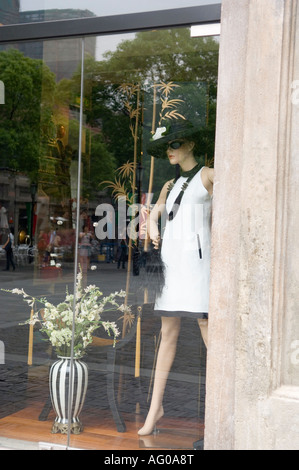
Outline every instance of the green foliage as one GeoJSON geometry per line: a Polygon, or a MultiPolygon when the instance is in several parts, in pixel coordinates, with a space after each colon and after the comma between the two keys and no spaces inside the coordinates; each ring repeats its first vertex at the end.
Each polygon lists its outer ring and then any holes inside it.
{"type": "Polygon", "coordinates": [[[116,165],[114,156],[108,151],[107,146],[103,143],[101,134],[92,136],[91,142],[91,156],[84,155],[83,162],[83,185],[82,189],[84,198],[95,199],[97,194],[101,188],[99,186],[99,182],[113,177],[116,165]]]}
{"type": "MultiPolygon", "coordinates": [[[[144,181],[148,181],[150,163],[145,151],[147,141],[151,136],[154,92],[156,86],[156,126],[164,111],[183,115],[198,125],[200,132],[198,157],[202,160],[213,158],[214,150],[218,64],[218,43],[216,38],[191,38],[189,28],[177,28],[168,30],[146,31],[136,33],[135,39],[122,41],[114,52],[106,53],[103,60],[97,61],[92,56],[86,56],[84,66],[84,127],[85,147],[83,151],[83,191],[85,197],[95,198],[102,180],[113,180],[115,169],[120,167],[128,161],[133,161],[134,151],[134,140],[132,132],[137,116],[137,98],[135,93],[128,98],[121,90],[121,86],[139,86],[140,111],[138,115],[137,152],[139,162],[143,155],[144,181]],[[170,98],[177,105],[177,109],[164,108],[161,99],[162,88],[157,85],[174,83],[170,98]]],[[[0,79],[5,83],[5,105],[0,107],[0,166],[22,171],[36,181],[41,160],[48,155],[48,142],[56,139],[56,123],[68,125],[68,143],[72,152],[72,159],[76,159],[78,154],[80,87],[81,74],[80,67],[71,79],[64,79],[56,83],[55,76],[42,61],[28,58],[15,48],[0,52],[0,79]]],[[[173,177],[166,162],[156,162],[155,185],[160,187],[166,177],[173,177]]]]}
{"type": "MultiPolygon", "coordinates": [[[[135,39],[121,42],[115,51],[106,53],[104,60],[96,65],[98,81],[93,84],[93,98],[94,120],[104,97],[106,112],[103,122],[103,131],[107,138],[114,146],[118,146],[117,161],[119,166],[129,159],[133,160],[133,140],[126,129],[130,127],[130,119],[126,111],[125,103],[116,92],[117,86],[123,83],[139,84],[142,93],[143,107],[138,146],[139,154],[143,153],[144,184],[145,190],[148,183],[150,167],[149,157],[146,153],[146,143],[151,136],[154,95],[154,86],[156,86],[156,126],[158,125],[162,108],[161,93],[162,86],[157,85],[171,83],[179,86],[173,87],[169,96],[171,100],[178,100],[177,112],[183,115],[194,123],[200,130],[197,146],[197,156],[202,164],[213,160],[214,154],[218,68],[218,53],[219,45],[218,40],[212,37],[200,38],[191,38],[189,28],[176,28],[178,29],[150,31],[137,33],[135,39]]],[[[167,161],[155,160],[154,192],[158,193],[165,180],[174,177],[174,170],[170,168],[167,161]]]]}
{"type": "Polygon", "coordinates": [[[0,166],[6,167],[26,172],[35,180],[39,165],[40,143],[47,133],[51,122],[53,99],[55,84],[55,78],[46,65],[41,61],[28,58],[15,49],[0,52],[0,79],[5,83],[5,105],[0,107],[0,166]]]}
{"type": "MultiPolygon", "coordinates": [[[[172,91],[171,98],[181,100],[178,111],[201,128],[201,138],[199,144],[201,156],[213,157],[214,149],[218,63],[218,40],[212,37],[204,38],[191,38],[189,28],[176,28],[178,29],[151,31],[137,33],[135,39],[121,42],[115,51],[106,53],[105,60],[95,64],[96,71],[93,77],[97,76],[98,80],[93,82],[92,93],[93,120],[96,120],[97,112],[102,112],[101,105],[106,109],[103,119],[103,130],[109,141],[118,146],[117,159],[118,165],[122,164],[130,158],[128,142],[133,140],[125,130],[129,126],[129,117],[126,112],[125,103],[116,92],[116,87],[123,83],[139,84],[142,91],[143,107],[143,139],[139,147],[143,151],[151,130],[153,107],[153,85],[172,82],[180,86],[172,91]]],[[[158,124],[160,108],[158,102],[156,124],[158,124]]]]}

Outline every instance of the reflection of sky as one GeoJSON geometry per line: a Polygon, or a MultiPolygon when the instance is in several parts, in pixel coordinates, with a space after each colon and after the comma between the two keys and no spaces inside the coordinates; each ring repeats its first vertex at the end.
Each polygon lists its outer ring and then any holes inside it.
{"type": "Polygon", "coordinates": [[[67,8],[89,10],[99,16],[104,16],[155,10],[167,9],[184,7],[197,6],[204,4],[210,4],[221,3],[221,0],[151,0],[150,2],[146,0],[67,0],[20,0],[20,11],[59,9],[69,9],[67,8]]]}
{"type": "MultiPolygon", "coordinates": [[[[157,10],[197,6],[207,4],[214,4],[221,3],[221,0],[150,0],[152,1],[145,0],[67,0],[35,0],[20,0],[20,11],[42,10],[59,9],[76,9],[89,10],[97,16],[104,16],[157,10]]],[[[123,40],[135,38],[133,33],[107,36],[102,36],[97,39],[96,59],[101,60],[105,51],[114,51],[119,43],[123,40]]]]}
{"type": "Polygon", "coordinates": [[[134,39],[135,35],[134,33],[128,33],[126,34],[110,35],[106,35],[97,37],[96,52],[96,59],[98,60],[102,60],[103,58],[103,54],[108,51],[115,51],[116,49],[118,44],[122,42],[123,40],[134,39]]]}

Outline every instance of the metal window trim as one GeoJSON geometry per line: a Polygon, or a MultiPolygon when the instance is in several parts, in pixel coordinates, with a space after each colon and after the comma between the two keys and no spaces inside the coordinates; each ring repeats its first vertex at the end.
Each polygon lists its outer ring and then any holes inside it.
{"type": "Polygon", "coordinates": [[[221,12],[221,3],[166,10],[100,17],[96,17],[67,20],[60,20],[26,24],[6,25],[0,27],[0,44],[29,41],[43,40],[111,34],[121,33],[170,27],[189,26],[195,24],[220,22],[221,12]]]}

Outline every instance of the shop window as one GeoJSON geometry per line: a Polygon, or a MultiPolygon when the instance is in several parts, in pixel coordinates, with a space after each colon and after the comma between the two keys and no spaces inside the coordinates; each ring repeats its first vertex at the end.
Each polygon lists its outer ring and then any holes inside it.
{"type": "MultiPolygon", "coordinates": [[[[123,446],[138,448],[192,446],[203,434],[206,347],[197,320],[203,328],[208,309],[207,305],[195,309],[188,304],[179,305],[184,273],[177,275],[177,286],[177,311],[192,311],[195,315],[183,315],[176,351],[164,393],[164,412],[160,434],[137,433],[144,423],[152,397],[157,356],[161,337],[161,318],[153,313],[162,269],[153,260],[153,244],[147,235],[146,224],[165,183],[179,177],[179,167],[167,159],[167,132],[179,125],[192,128],[192,136],[175,131],[172,146],[173,153],[188,149],[194,153],[193,167],[213,169],[219,37],[190,37],[190,28],[167,29],[110,36],[108,42],[101,37],[82,39],[19,44],[0,51],[0,79],[5,85],[5,104],[0,107],[1,245],[5,245],[10,231],[15,236],[12,253],[1,250],[2,277],[2,289],[22,289],[37,299],[33,304],[26,302],[21,293],[0,292],[2,309],[0,339],[5,355],[0,384],[0,436],[28,440],[36,440],[30,430],[39,427],[39,440],[56,442],[82,448],[105,448],[109,441],[123,439],[123,446]],[[79,435],[73,435],[71,426],[53,426],[54,414],[49,399],[49,367],[57,358],[57,344],[46,342],[47,334],[37,325],[23,324],[40,309],[39,318],[44,323],[48,307],[37,300],[59,307],[64,319],[78,270],[82,279],[82,289],[87,294],[97,287],[100,291],[98,303],[115,292],[122,293],[118,299],[119,307],[113,305],[101,316],[104,321],[115,322],[120,333],[118,339],[129,338],[122,349],[117,352],[114,367],[114,390],[118,411],[125,424],[125,431],[134,432],[134,443],[126,443],[126,432],[120,434],[105,383],[107,356],[101,357],[103,343],[110,347],[112,338],[101,328],[94,332],[92,345],[80,344],[73,339],[73,350],[66,347],[60,355],[65,356],[72,352],[74,360],[81,346],[89,372],[89,379],[81,417],[84,429],[79,426],[79,435]],[[11,433],[9,423],[12,418],[20,422],[30,415],[31,421],[24,432],[11,433]],[[162,138],[162,145],[152,151],[153,136],[162,138]],[[99,443],[99,436],[109,428],[111,433],[99,443]],[[85,51],[82,62],[82,43],[85,51]],[[90,440],[83,437],[89,432],[90,440]]],[[[206,263],[209,255],[208,232],[197,222],[210,218],[211,200],[208,171],[197,180],[199,173],[189,174],[176,184],[187,183],[179,192],[181,200],[174,200],[175,221],[191,220],[192,234],[174,231],[177,242],[173,259],[182,255],[177,247],[184,246],[185,254],[196,271],[200,263],[206,263]],[[196,192],[198,184],[206,204],[190,198],[189,188],[196,192]]],[[[168,223],[165,213],[158,225],[162,240],[168,223]]],[[[72,332],[72,325],[68,325],[64,333],[72,332]]],[[[208,277],[203,281],[208,291],[208,277]]],[[[78,300],[82,291],[75,290],[78,300]]]]}

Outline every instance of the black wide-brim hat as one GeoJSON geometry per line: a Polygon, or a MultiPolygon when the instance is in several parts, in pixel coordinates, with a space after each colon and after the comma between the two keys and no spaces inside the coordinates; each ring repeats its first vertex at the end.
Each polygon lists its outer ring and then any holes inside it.
{"type": "Polygon", "coordinates": [[[183,119],[179,119],[165,122],[164,126],[158,127],[155,133],[151,138],[147,146],[147,150],[148,154],[157,158],[162,158],[166,159],[167,157],[166,151],[168,142],[178,139],[185,139],[189,141],[196,140],[198,135],[198,131],[190,121],[183,119]]]}

